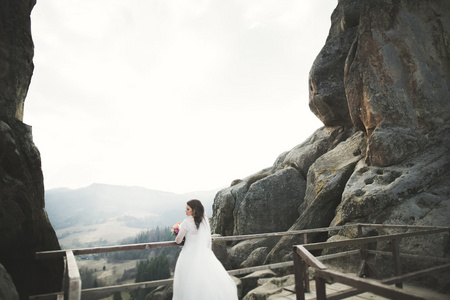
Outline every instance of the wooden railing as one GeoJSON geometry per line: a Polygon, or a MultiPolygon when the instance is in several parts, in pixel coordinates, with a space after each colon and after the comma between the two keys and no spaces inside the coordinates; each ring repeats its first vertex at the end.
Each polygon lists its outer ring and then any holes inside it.
{"type": "MultiPolygon", "coordinates": [[[[369,250],[365,251],[363,245],[372,242],[386,240],[397,240],[403,237],[435,233],[444,232],[449,232],[450,228],[427,227],[366,224],[354,224],[341,226],[282,232],[220,237],[212,237],[213,244],[219,242],[235,241],[296,235],[302,235],[303,245],[294,246],[294,261],[290,261],[227,271],[231,275],[236,276],[262,270],[284,268],[294,266],[297,294],[297,300],[304,299],[304,292],[309,290],[309,281],[306,269],[310,266],[316,269],[316,274],[320,274],[320,278],[324,279],[331,274],[331,270],[328,269],[319,261],[359,253],[366,255],[375,252],[369,250]],[[358,233],[362,236],[362,227],[369,227],[407,229],[422,229],[420,233],[414,232],[395,235],[360,238],[335,242],[328,242],[308,244],[308,234],[336,231],[344,229],[358,228],[358,233]],[[327,255],[316,258],[307,250],[322,249],[350,245],[361,244],[361,249],[327,255]]],[[[180,246],[174,242],[156,242],[148,243],[77,249],[36,252],[36,260],[66,257],[66,265],[64,277],[65,284],[62,292],[31,296],[29,300],[58,299],[80,300],[81,295],[96,295],[107,292],[128,291],[140,288],[146,288],[172,284],[173,278],[168,279],[87,289],[82,289],[78,267],[75,260],[76,255],[96,254],[101,253],[159,248],[180,246]]],[[[386,255],[386,252],[375,251],[377,254],[386,255]]],[[[398,283],[406,279],[393,282],[398,283]]],[[[387,284],[393,284],[390,280],[387,284]]],[[[441,259],[440,261],[448,261],[441,259]]]]}
{"type": "MultiPolygon", "coordinates": [[[[31,296],[29,299],[37,300],[52,299],[61,299],[79,300],[81,295],[95,295],[101,293],[107,292],[111,293],[119,291],[128,291],[140,288],[146,288],[172,284],[173,278],[161,280],[119,285],[86,289],[81,289],[80,279],[77,264],[67,264],[70,256],[93,254],[122,251],[150,249],[179,246],[174,242],[155,242],[153,243],[147,243],[123,245],[104,247],[87,248],[79,249],[36,252],[36,260],[66,257],[66,267],[64,276],[65,282],[63,291],[56,293],[44,294],[31,296]]],[[[306,232],[317,232],[318,229],[306,230],[270,233],[246,235],[222,237],[212,237],[213,247],[215,242],[238,241],[243,240],[294,235],[303,234],[306,232]]],[[[292,261],[283,262],[228,271],[229,275],[236,276],[246,274],[261,270],[284,268],[294,266],[292,261]]],[[[338,228],[345,228],[345,225],[338,228]]]]}
{"type": "Polygon", "coordinates": [[[305,300],[305,292],[310,292],[309,282],[308,267],[315,268],[316,300],[333,299],[342,299],[365,292],[370,292],[391,299],[407,299],[413,300],[426,299],[415,294],[409,293],[401,289],[404,281],[428,275],[432,273],[450,270],[450,260],[444,258],[414,255],[410,254],[401,254],[399,250],[399,239],[416,236],[443,233],[450,233],[450,228],[443,227],[404,226],[394,225],[366,224],[356,224],[358,231],[358,238],[336,241],[297,245],[293,246],[294,256],[294,265],[296,292],[296,300],[305,300]],[[392,256],[394,277],[382,280],[378,280],[363,278],[364,270],[368,267],[367,260],[367,254],[388,255],[392,256]],[[326,267],[321,261],[332,258],[343,257],[356,254],[359,253],[361,257],[361,262],[358,269],[357,276],[353,276],[346,273],[339,272],[326,267]],[[401,275],[400,264],[400,257],[404,257],[423,260],[430,260],[443,263],[441,265],[401,275]],[[378,236],[362,237],[362,231],[363,227],[390,229],[419,230],[416,231],[378,236]],[[351,246],[359,246],[359,250],[354,250],[315,257],[309,251],[351,246]],[[328,295],[326,293],[326,280],[344,284],[353,287],[347,290],[328,295]],[[364,246],[369,243],[383,241],[391,241],[391,252],[371,250],[366,250],[364,246]],[[396,287],[388,286],[394,283],[396,287]]]}

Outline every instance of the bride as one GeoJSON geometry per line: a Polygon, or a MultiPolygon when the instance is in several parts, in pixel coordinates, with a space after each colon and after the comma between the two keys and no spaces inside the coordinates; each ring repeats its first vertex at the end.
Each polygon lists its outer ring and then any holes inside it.
{"type": "Polygon", "coordinates": [[[175,241],[179,244],[185,239],[185,244],[179,256],[175,267],[173,291],[173,300],[238,300],[236,285],[220,262],[211,250],[211,232],[209,222],[204,210],[202,203],[198,200],[194,199],[187,202],[186,207],[186,213],[187,217],[181,225],[175,241]]]}

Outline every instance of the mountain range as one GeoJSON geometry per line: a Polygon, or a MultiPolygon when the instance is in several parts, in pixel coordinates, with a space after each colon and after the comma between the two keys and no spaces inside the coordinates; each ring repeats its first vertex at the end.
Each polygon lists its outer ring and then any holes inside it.
{"type": "Polygon", "coordinates": [[[59,188],[45,191],[46,211],[58,237],[61,246],[66,249],[71,248],[90,247],[114,244],[125,238],[135,235],[144,230],[158,227],[169,227],[185,218],[185,202],[195,198],[202,201],[208,216],[212,216],[212,206],[215,195],[220,189],[182,194],[152,190],[140,187],[121,186],[101,184],[93,184],[87,187],[77,189],[59,188]]]}

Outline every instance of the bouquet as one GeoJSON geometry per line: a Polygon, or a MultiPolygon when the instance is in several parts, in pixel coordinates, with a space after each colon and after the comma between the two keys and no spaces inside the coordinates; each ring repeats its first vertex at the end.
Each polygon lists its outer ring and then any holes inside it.
{"type": "Polygon", "coordinates": [[[181,225],[181,222],[178,222],[172,226],[171,230],[171,234],[175,236],[177,236],[181,225]]]}

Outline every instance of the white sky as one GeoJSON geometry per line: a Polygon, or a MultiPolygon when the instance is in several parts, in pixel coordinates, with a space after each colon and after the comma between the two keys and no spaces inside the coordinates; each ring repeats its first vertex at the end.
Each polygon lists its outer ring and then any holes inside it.
{"type": "Polygon", "coordinates": [[[39,0],[32,11],[32,30],[35,47],[35,68],[25,106],[24,122],[32,126],[35,144],[40,149],[46,189],[61,187],[77,188],[96,183],[135,186],[178,193],[214,189],[228,186],[232,180],[245,177],[273,164],[278,155],[301,143],[323,124],[310,111],[308,105],[308,73],[315,58],[323,46],[330,27],[330,16],[338,0],[39,0]]]}

